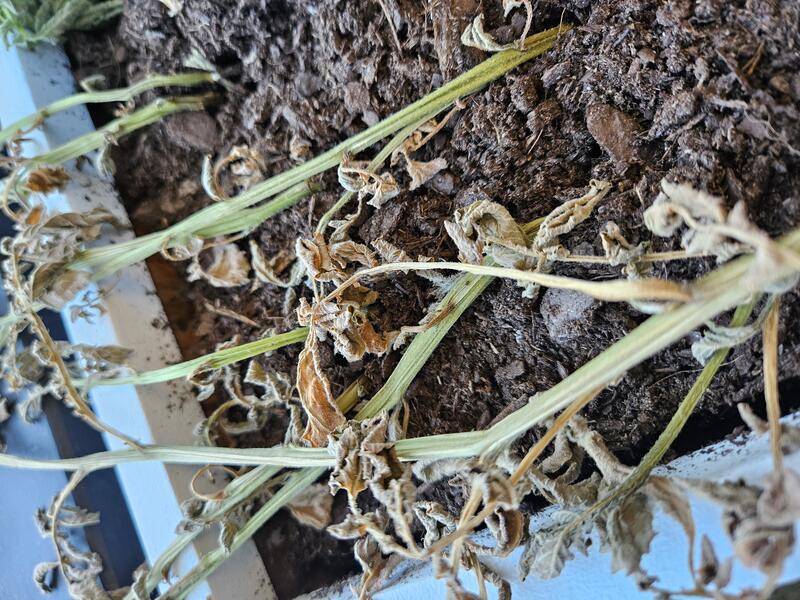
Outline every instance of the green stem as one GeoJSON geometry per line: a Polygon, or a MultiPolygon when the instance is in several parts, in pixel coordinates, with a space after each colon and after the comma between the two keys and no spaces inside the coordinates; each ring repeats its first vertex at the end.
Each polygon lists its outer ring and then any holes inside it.
{"type": "Polygon", "coordinates": [[[235,212],[283,191],[296,184],[309,179],[339,164],[345,154],[356,154],[400,130],[431,118],[460,98],[473,93],[520,64],[543,53],[551,47],[560,33],[569,28],[562,26],[528,37],[524,51],[512,49],[494,55],[479,65],[428,95],[315,158],[260,183],[227,202],[216,203],[197,212],[178,223],[160,232],[118,244],[114,247],[122,254],[109,264],[103,248],[91,249],[84,253],[77,268],[89,269],[101,276],[107,276],[121,268],[142,260],[173,240],[186,239],[235,212]]]}
{"type": "Polygon", "coordinates": [[[201,368],[211,370],[218,369],[292,344],[304,342],[309,331],[307,327],[300,327],[287,332],[221,350],[190,360],[173,365],[129,376],[106,379],[93,379],[76,381],[76,386],[93,388],[103,386],[130,385],[145,385],[158,383],[188,376],[201,368]]]}
{"type": "MultiPolygon", "coordinates": [[[[652,469],[656,467],[680,433],[706,391],[717,372],[729,355],[731,348],[723,348],[715,352],[706,364],[667,425],[653,445],[642,459],[639,464],[613,492],[589,508],[580,516],[580,520],[585,520],[604,508],[616,499],[630,494],[639,488],[648,478],[652,469]]],[[[754,298],[750,302],[737,307],[728,327],[741,327],[746,324],[758,299],[754,298]]]]}
{"type": "Polygon", "coordinates": [[[82,92],[53,102],[33,113],[20,119],[0,130],[0,146],[4,145],[10,137],[25,132],[39,125],[52,115],[76,106],[87,104],[117,102],[126,102],[147,91],[154,89],[168,87],[189,87],[205,83],[212,83],[218,80],[217,74],[205,72],[193,72],[171,75],[151,75],[128,87],[101,91],[82,92]]]}
{"type": "Polygon", "coordinates": [[[102,147],[111,139],[115,139],[158,121],[171,114],[178,112],[192,110],[201,110],[209,100],[209,95],[200,96],[184,96],[172,98],[161,98],[127,115],[113,120],[97,130],[83,135],[52,150],[25,160],[23,164],[30,169],[40,165],[56,165],[89,153],[102,147]]]}
{"type": "Polygon", "coordinates": [[[205,579],[214,571],[236,550],[256,533],[277,511],[324,474],[325,468],[312,468],[301,470],[290,475],[282,487],[274,494],[270,500],[256,512],[234,536],[229,553],[223,547],[218,547],[204,555],[194,567],[173,585],[161,596],[161,600],[182,600],[201,581],[205,579]]]}

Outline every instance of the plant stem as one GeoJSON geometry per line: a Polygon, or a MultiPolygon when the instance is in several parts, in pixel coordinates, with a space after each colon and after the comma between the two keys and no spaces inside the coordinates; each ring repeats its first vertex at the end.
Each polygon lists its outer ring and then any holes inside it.
{"type": "Polygon", "coordinates": [[[161,600],[182,600],[198,583],[206,578],[223,563],[228,556],[254,535],[266,521],[298,494],[324,474],[325,468],[312,468],[301,470],[291,474],[282,487],[243,526],[235,535],[231,543],[230,553],[220,546],[204,555],[194,567],[160,596],[161,600]]]}
{"type": "Polygon", "coordinates": [[[781,447],[781,432],[780,415],[781,417],[778,383],[778,339],[780,300],[780,296],[776,296],[775,302],[770,308],[762,327],[764,390],[770,434],[770,439],[774,468],[777,473],[783,473],[783,453],[781,447]]]}
{"type": "Polygon", "coordinates": [[[99,277],[108,276],[117,270],[146,258],[174,240],[185,240],[229,215],[269,197],[338,165],[345,154],[355,154],[402,129],[431,118],[460,98],[473,93],[520,64],[543,53],[550,48],[560,34],[568,30],[567,25],[545,31],[527,38],[524,51],[510,50],[497,53],[482,63],[433,92],[315,158],[260,183],[227,202],[216,203],[197,212],[178,223],[160,232],[115,245],[118,253],[109,264],[104,248],[92,249],[86,252],[74,267],[93,271],[99,277]]]}
{"type": "Polygon", "coordinates": [[[57,113],[79,105],[97,103],[126,102],[147,91],[158,88],[169,87],[189,87],[205,83],[212,83],[218,80],[218,75],[201,71],[171,75],[150,75],[138,82],[124,88],[79,93],[53,102],[33,113],[16,121],[0,130],[0,146],[4,145],[8,139],[38,126],[51,116],[57,113]]]}
{"type": "Polygon", "coordinates": [[[547,287],[572,290],[581,292],[601,300],[610,301],[651,300],[663,300],[683,302],[692,299],[684,287],[671,281],[651,278],[634,280],[616,280],[596,282],[539,272],[503,267],[456,262],[394,262],[361,270],[350,277],[323,300],[332,300],[363,277],[397,271],[451,270],[495,277],[509,278],[517,281],[536,284],[547,287]]]}
{"type": "Polygon", "coordinates": [[[293,344],[303,342],[308,332],[308,327],[300,327],[287,332],[221,350],[190,360],[173,365],[129,376],[104,379],[95,379],[75,381],[76,385],[89,388],[101,386],[132,385],[145,385],[157,383],[188,376],[200,369],[216,369],[293,344]]]}
{"type": "MultiPolygon", "coordinates": [[[[730,348],[724,348],[716,351],[706,364],[665,428],[637,466],[615,490],[612,494],[604,498],[585,511],[581,518],[588,518],[615,500],[635,491],[646,481],[650,473],[659,463],[680,433],[706,391],[717,372],[729,355],[730,348]]],[[[752,313],[757,299],[737,307],[728,327],[743,327],[752,313]]]]}
{"type": "MultiPolygon", "coordinates": [[[[408,387],[446,334],[464,312],[495,278],[488,276],[481,276],[465,273],[457,278],[450,290],[434,309],[435,314],[445,313],[432,327],[415,335],[399,362],[383,386],[365,405],[355,418],[364,419],[396,405],[401,401],[408,387]]],[[[529,238],[535,236],[544,218],[539,218],[523,226],[525,233],[529,238]]],[[[493,264],[491,258],[486,258],[486,264],[493,264]]]]}
{"type": "Polygon", "coordinates": [[[202,109],[212,96],[205,95],[158,99],[143,107],[127,115],[113,120],[97,130],[81,136],[45,153],[23,160],[23,164],[29,168],[41,165],[56,165],[89,153],[102,147],[112,139],[125,135],[158,121],[169,115],[177,112],[202,109]]]}

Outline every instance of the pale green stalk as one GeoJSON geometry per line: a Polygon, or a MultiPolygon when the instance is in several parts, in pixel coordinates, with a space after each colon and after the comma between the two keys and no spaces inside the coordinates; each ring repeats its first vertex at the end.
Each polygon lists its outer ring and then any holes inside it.
{"type": "MultiPolygon", "coordinates": [[[[430,119],[458,98],[477,90],[503,72],[544,51],[553,43],[555,36],[539,48],[530,43],[537,37],[533,36],[528,42],[527,56],[515,55],[505,55],[510,58],[522,58],[516,63],[505,66],[502,71],[484,81],[480,81],[480,73],[474,69],[426,98],[391,117],[377,126],[386,125],[393,119],[398,120],[423,108],[422,102],[441,102],[424,114],[411,119],[405,126],[411,128],[407,133],[412,133],[419,123],[430,119]],[[437,98],[437,94],[443,97],[453,85],[457,93],[451,98],[437,98]],[[469,76],[476,76],[474,88],[473,81],[469,81],[469,76]]],[[[322,475],[324,469],[306,469],[292,475],[290,479],[276,495],[237,533],[233,547],[237,547],[255,533],[278,509],[322,475]]],[[[220,548],[204,556],[200,563],[170,589],[167,593],[167,597],[182,598],[200,581],[204,579],[227,559],[227,554],[220,548]]],[[[389,134],[391,130],[382,134],[374,127],[361,134],[381,135],[374,140],[366,139],[359,141],[356,137],[318,158],[320,171],[335,166],[341,159],[341,155],[345,152],[356,153],[389,134]],[[330,164],[325,165],[326,159],[330,164]]],[[[496,55],[477,68],[487,67],[492,60],[499,62],[505,60],[504,52],[496,55]]],[[[267,196],[259,196],[254,194],[255,200],[239,197],[239,201],[245,206],[267,196]]],[[[269,192],[270,180],[261,185],[260,193],[269,192]]],[[[191,231],[190,226],[184,223],[185,230],[170,232],[173,234],[186,235],[185,231],[191,231]]],[[[403,124],[395,124],[393,131],[403,128],[403,124]]],[[[343,199],[337,205],[336,209],[347,201],[343,199]]],[[[563,30],[559,28],[555,33],[556,37],[563,30]]],[[[314,176],[303,174],[302,179],[314,176]]],[[[271,185],[278,187],[273,178],[271,185]]],[[[161,240],[159,247],[165,244],[161,240]]],[[[364,417],[375,416],[368,414],[364,417]]],[[[327,217],[334,213],[335,209],[327,217]]]]}
{"type": "Polygon", "coordinates": [[[261,205],[251,207],[240,210],[203,229],[197,231],[196,235],[204,239],[212,238],[254,229],[262,223],[276,214],[292,206],[311,193],[321,191],[321,186],[305,181],[292,187],[274,199],[261,205]]]}
{"type": "Polygon", "coordinates": [[[0,130],[0,146],[4,145],[7,140],[16,134],[27,131],[42,124],[46,119],[55,114],[73,107],[86,104],[118,102],[126,102],[147,91],[154,89],[168,87],[189,87],[205,83],[213,83],[219,79],[217,74],[199,71],[172,75],[151,75],[134,84],[124,88],[84,92],[76,94],[53,102],[33,113],[14,122],[0,130]]]}
{"type": "MultiPolygon", "coordinates": [[[[437,315],[444,312],[444,317],[426,330],[415,335],[396,367],[380,390],[370,399],[356,416],[357,419],[363,419],[370,415],[378,414],[396,405],[401,401],[408,387],[446,334],[463,313],[494,279],[492,276],[481,276],[467,273],[458,277],[452,287],[432,312],[437,315]]],[[[523,226],[528,237],[534,236],[544,219],[540,218],[523,226]]],[[[487,266],[493,264],[492,258],[485,258],[487,266]]]]}
{"type": "MultiPolygon", "coordinates": [[[[311,192],[317,190],[316,186],[304,182],[291,188],[273,200],[263,205],[243,210],[222,220],[214,225],[197,233],[199,237],[206,239],[240,232],[255,228],[266,219],[283,209],[296,203],[311,192]]],[[[0,347],[6,344],[10,329],[22,318],[14,313],[9,313],[0,317],[0,347]]],[[[112,244],[103,247],[111,258],[119,256],[115,251],[117,245],[112,244]]],[[[35,301],[32,309],[37,312],[47,307],[43,304],[35,301]]],[[[95,272],[93,280],[100,279],[95,272]]]]}
{"type": "Polygon", "coordinates": [[[289,345],[302,342],[306,339],[308,332],[308,327],[300,327],[287,332],[221,350],[190,360],[173,365],[133,375],[106,379],[93,379],[76,381],[76,386],[92,388],[102,386],[131,385],[147,385],[187,377],[199,369],[215,370],[289,345]]]}
{"type": "Polygon", "coordinates": [[[56,165],[79,157],[101,148],[108,143],[109,139],[115,139],[158,121],[171,114],[178,112],[192,110],[201,110],[209,99],[208,95],[200,95],[158,99],[143,107],[127,115],[114,119],[99,129],[83,135],[52,150],[24,160],[24,165],[28,168],[33,168],[39,165],[56,165]]]}
{"type": "Polygon", "coordinates": [[[201,581],[205,579],[223,563],[230,555],[249,539],[281,508],[325,473],[325,468],[311,468],[301,470],[290,475],[286,482],[234,535],[229,552],[221,546],[205,554],[193,568],[167,590],[163,595],[158,597],[162,600],[179,600],[185,598],[192,589],[201,581]]]}
{"type": "Polygon", "coordinates": [[[333,458],[325,448],[315,448],[280,446],[244,449],[217,447],[193,446],[145,446],[140,448],[127,449],[99,452],[79,457],[56,459],[44,459],[26,458],[0,453],[0,467],[17,468],[36,470],[62,470],[67,471],[84,470],[88,472],[110,468],[117,465],[135,462],[160,462],[166,464],[220,465],[233,464],[244,466],[256,466],[265,465],[281,467],[329,467],[333,465],[333,458]]]}
{"type": "Polygon", "coordinates": [[[233,213],[276,194],[338,165],[345,154],[356,154],[368,148],[382,139],[412,125],[431,118],[460,98],[475,92],[516,66],[544,52],[551,47],[560,32],[566,31],[567,27],[551,29],[527,38],[524,51],[509,50],[495,54],[479,65],[435,91],[317,157],[256,185],[229,201],[216,203],[199,211],[180,222],[160,232],[115,245],[115,252],[111,260],[105,248],[87,250],[71,268],[91,270],[98,277],[107,276],[126,266],[138,262],[174,242],[181,243],[233,213]]]}
{"type": "MultiPolygon", "coordinates": [[[[533,426],[545,420],[594,389],[607,386],[635,366],[676,341],[715,316],[747,301],[754,291],[748,287],[747,274],[754,261],[754,256],[743,256],[703,277],[690,288],[695,300],[649,318],[630,333],[551,388],[533,397],[527,405],[508,416],[486,431],[439,435],[403,441],[402,446],[403,460],[410,460],[483,455],[490,456],[500,451],[533,426]]],[[[796,229],[781,239],[780,245],[795,252],[800,251],[800,229],[796,229]]],[[[783,280],[794,274],[790,268],[776,266],[769,276],[769,283],[783,280]]]]}
{"type": "MultiPolygon", "coordinates": [[[[704,300],[686,304],[652,317],[553,387],[533,397],[527,406],[519,409],[488,430],[438,435],[400,440],[394,445],[399,459],[407,461],[477,456],[501,450],[532,426],[541,422],[592,390],[607,385],[640,363],[722,312],[747,301],[752,293],[743,277],[752,264],[753,256],[744,256],[700,279],[691,289],[704,300]]],[[[220,464],[265,465],[292,467],[331,465],[333,461],[325,449],[284,447],[248,449],[176,447],[148,447],[142,450],[126,450],[98,453],[84,457],[56,460],[39,460],[0,455],[0,465],[4,466],[35,469],[94,470],[137,460],[159,460],[163,462],[220,464]]],[[[370,402],[356,417],[360,419],[372,418],[388,406],[383,402],[370,402]]],[[[800,228],[784,238],[781,243],[786,248],[796,251],[800,250],[800,228]]],[[[767,283],[780,281],[793,273],[777,267],[767,283]]]]}
{"type": "MultiPolygon", "coordinates": [[[[715,352],[706,364],[665,428],[637,466],[613,492],[589,508],[580,515],[579,520],[584,521],[613,502],[616,498],[621,498],[635,491],[645,483],[651,472],[659,463],[680,433],[706,391],[717,372],[729,355],[731,348],[723,348],[715,352]]],[[[756,304],[756,298],[737,308],[728,326],[733,328],[745,326],[756,304]]]]}
{"type": "Polygon", "coordinates": [[[667,280],[647,278],[633,280],[623,279],[597,282],[539,272],[481,264],[454,262],[409,262],[389,263],[361,270],[348,279],[327,298],[330,299],[360,279],[368,276],[398,271],[450,270],[480,275],[512,279],[519,282],[535,284],[547,287],[577,291],[605,301],[658,300],[681,301],[690,300],[690,296],[683,286],[667,280]]]}

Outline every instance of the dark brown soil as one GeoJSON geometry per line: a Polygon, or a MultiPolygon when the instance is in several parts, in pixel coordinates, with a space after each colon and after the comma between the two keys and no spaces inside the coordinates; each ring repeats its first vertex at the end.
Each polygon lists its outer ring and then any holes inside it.
{"type": "MultiPolygon", "coordinates": [[[[501,203],[519,220],[527,221],[582,193],[592,177],[612,180],[616,189],[568,239],[573,252],[602,254],[596,233],[609,219],[618,223],[629,240],[637,242],[651,237],[642,224],[642,210],[655,198],[661,178],[686,182],[734,202],[745,200],[752,219],[773,236],[800,224],[800,8],[795,0],[656,0],[548,1],[536,2],[533,31],[564,21],[578,25],[546,55],[525,65],[468,99],[467,106],[426,148],[427,157],[444,156],[449,168],[430,183],[367,212],[352,237],[367,244],[382,236],[410,253],[453,259],[457,254],[442,225],[455,209],[485,197],[501,203]]],[[[403,49],[398,52],[379,2],[231,0],[185,0],[182,12],[172,20],[156,1],[130,0],[116,32],[74,38],[70,47],[81,70],[100,65],[117,82],[152,72],[176,71],[194,46],[240,87],[203,115],[177,117],[121,141],[117,154],[117,184],[140,232],[163,227],[207,203],[198,181],[202,154],[245,143],[261,151],[275,173],[291,165],[289,146],[293,136],[307,141],[315,154],[418,98],[481,59],[481,53],[459,45],[460,32],[481,7],[477,0],[386,0],[403,49]]],[[[512,282],[494,282],[451,330],[408,391],[413,436],[481,428],[558,381],[638,325],[644,317],[624,304],[602,304],[569,292],[547,290],[535,300],[525,300],[512,282]]],[[[625,461],[637,461],[662,429],[699,371],[686,339],[631,371],[618,385],[604,392],[584,411],[612,449],[625,461]]],[[[246,341],[260,331],[205,310],[205,298],[268,326],[290,329],[295,317],[282,315],[283,290],[223,291],[199,283],[172,294],[183,300],[170,318],[179,331],[192,332],[183,339],[186,356],[198,356],[237,333],[246,341]]],[[[282,516],[256,538],[280,596],[291,597],[355,569],[347,548],[282,516]],[[287,564],[303,578],[289,579],[287,564]],[[304,574],[326,572],[319,580],[304,574]]],[[[761,354],[757,340],[735,349],[709,389],[679,446],[685,452],[728,434],[734,403],[758,400],[761,389],[761,354]]],[[[339,194],[334,176],[322,178],[328,190],[269,221],[253,234],[268,256],[292,247],[295,237],[309,235],[319,215],[339,194]]],[[[425,280],[399,274],[380,284],[374,322],[385,330],[417,322],[433,299],[425,280]]],[[[325,362],[337,392],[363,370],[371,392],[378,389],[398,360],[398,352],[350,365],[329,351],[325,362]]],[[[781,313],[781,377],[788,379],[800,376],[800,306],[796,290],[785,297],[781,313]]],[[[519,13],[504,26],[498,2],[486,2],[487,22],[502,40],[514,39],[525,20],[519,13]]],[[[654,275],[690,280],[714,266],[712,260],[658,265],[654,275]]],[[[594,279],[617,277],[618,269],[559,265],[556,273],[594,279]]],[[[297,347],[273,353],[269,365],[292,375],[297,347]]],[[[179,273],[162,276],[161,294],[178,288],[179,273]]],[[[653,239],[654,250],[677,249],[677,241],[653,239]]],[[[785,402],[797,407],[797,393],[785,402]]]]}

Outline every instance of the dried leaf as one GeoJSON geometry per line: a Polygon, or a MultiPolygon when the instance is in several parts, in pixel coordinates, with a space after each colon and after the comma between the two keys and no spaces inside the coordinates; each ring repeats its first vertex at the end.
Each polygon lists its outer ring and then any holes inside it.
{"type": "Polygon", "coordinates": [[[203,163],[201,180],[205,192],[215,201],[227,201],[232,197],[225,193],[224,187],[222,182],[223,172],[226,168],[230,170],[229,179],[230,187],[235,191],[248,189],[261,180],[266,169],[263,158],[259,152],[246,146],[234,146],[228,155],[216,162],[212,168],[210,156],[206,156],[203,163]]]}
{"type": "Polygon", "coordinates": [[[330,524],[333,499],[327,485],[318,483],[307,487],[292,499],[287,506],[292,515],[301,523],[319,530],[325,529],[330,524]]]}
{"type": "Polygon", "coordinates": [[[579,224],[588,218],[596,205],[611,191],[611,183],[603,180],[590,180],[590,190],[581,197],[565,202],[549,213],[540,226],[533,245],[542,250],[558,246],[558,237],[570,232],[579,224]]]}
{"type": "Polygon", "coordinates": [[[316,335],[311,331],[304,347],[298,358],[297,377],[297,388],[301,403],[306,413],[308,421],[302,438],[313,446],[317,447],[325,445],[329,434],[345,423],[346,419],[338,407],[332,394],[329,383],[319,364],[316,335]]]}
{"type": "Polygon", "coordinates": [[[773,575],[781,571],[785,560],[792,552],[795,544],[795,538],[793,525],[783,526],[768,526],[755,516],[741,521],[730,519],[729,533],[732,537],[735,554],[746,567],[757,569],[766,575],[773,575]]]}
{"type": "Polygon", "coordinates": [[[69,176],[63,167],[57,167],[43,166],[35,169],[28,174],[25,183],[25,188],[34,193],[48,193],[52,191],[63,189],[70,180],[69,176]]]}
{"type": "Polygon", "coordinates": [[[250,239],[249,244],[251,259],[251,265],[255,275],[258,280],[281,288],[287,288],[292,287],[300,283],[302,276],[302,271],[300,268],[292,269],[289,279],[286,281],[281,280],[279,276],[288,266],[294,262],[295,257],[287,251],[282,251],[272,258],[267,259],[263,252],[256,242],[257,241],[250,239]]]}
{"type": "Polygon", "coordinates": [[[55,590],[58,580],[59,566],[59,562],[44,562],[36,565],[33,572],[33,580],[37,587],[44,593],[50,593],[55,590]]]}
{"type": "Polygon", "coordinates": [[[461,39],[461,43],[467,46],[476,48],[488,52],[497,52],[513,48],[515,44],[501,44],[490,34],[485,31],[484,18],[483,13],[477,15],[471,23],[466,28],[462,34],[461,39]]]}
{"type": "Polygon", "coordinates": [[[752,323],[739,327],[720,326],[713,322],[706,323],[708,330],[704,331],[701,338],[693,343],[691,348],[693,356],[701,365],[705,365],[717,350],[729,348],[743,344],[761,332],[761,328],[776,299],[775,295],[770,295],[758,316],[752,323]]]}
{"type": "Polygon", "coordinates": [[[582,522],[578,528],[569,526],[575,518],[575,513],[564,511],[556,511],[553,515],[554,525],[536,531],[527,542],[519,564],[520,575],[523,580],[532,573],[543,579],[551,579],[557,577],[563,569],[567,561],[573,559],[576,551],[586,555],[590,544],[589,535],[591,528],[591,523],[582,522]]]}
{"type": "Polygon", "coordinates": [[[330,437],[329,446],[336,456],[336,464],[329,481],[330,491],[333,495],[340,489],[345,489],[353,502],[368,485],[375,497],[390,509],[395,500],[383,492],[405,475],[409,470],[401,465],[394,451],[394,442],[388,439],[390,420],[389,414],[385,412],[380,416],[361,422],[350,421],[337,439],[330,437]]]}
{"type": "Polygon", "coordinates": [[[800,475],[792,469],[786,468],[781,471],[773,472],[767,475],[767,484],[757,503],[757,513],[764,523],[771,526],[787,526],[791,527],[794,521],[800,519],[800,475]]]}
{"type": "Polygon", "coordinates": [[[246,255],[234,243],[211,247],[212,261],[208,268],[203,268],[199,261],[199,255],[194,258],[188,269],[188,282],[204,279],[214,287],[235,287],[247,284],[250,280],[248,276],[250,265],[246,255]]]}
{"type": "Polygon", "coordinates": [[[500,265],[511,268],[528,268],[533,265],[531,260],[518,251],[527,249],[527,239],[522,229],[516,222],[505,207],[494,202],[484,200],[475,202],[466,208],[457,210],[454,215],[454,223],[445,223],[448,233],[459,249],[459,261],[481,264],[483,254],[489,255],[500,265]]]}
{"type": "Polygon", "coordinates": [[[91,275],[85,271],[69,270],[64,270],[56,264],[51,272],[47,267],[38,269],[34,275],[33,288],[33,296],[52,310],[59,310],[91,282],[91,275]],[[51,280],[54,271],[58,274],[51,280]]]}
{"type": "Polygon", "coordinates": [[[601,242],[606,258],[608,258],[611,265],[628,265],[634,262],[646,252],[646,246],[644,243],[634,246],[623,236],[618,225],[613,222],[607,222],[600,234],[601,242]]]}
{"type": "Polygon", "coordinates": [[[797,282],[796,271],[800,266],[800,257],[795,253],[780,246],[748,219],[745,204],[740,201],[728,215],[721,199],[696,190],[685,184],[674,184],[662,179],[662,190],[652,206],[645,211],[645,223],[656,235],[669,236],[685,223],[688,227],[682,238],[682,245],[689,253],[713,254],[719,262],[727,260],[750,246],[755,252],[755,258],[745,278],[750,289],[780,292],[793,287],[797,282]],[[766,286],[768,280],[774,280],[776,273],[786,273],[786,280],[766,286]]]}
{"type": "Polygon", "coordinates": [[[653,515],[649,505],[647,496],[639,493],[629,496],[619,505],[610,510],[606,517],[605,529],[606,535],[603,546],[611,551],[612,557],[612,573],[622,569],[629,575],[641,571],[640,563],[643,556],[649,551],[650,543],[655,535],[652,527],[653,515]]]}
{"type": "Polygon", "coordinates": [[[382,334],[376,332],[364,311],[360,309],[358,304],[346,301],[338,302],[323,301],[310,306],[303,297],[297,312],[299,324],[311,326],[318,337],[323,338],[326,333],[333,337],[335,349],[350,362],[358,361],[367,353],[378,355],[385,353],[396,336],[397,332],[382,334]]]}
{"type": "Polygon", "coordinates": [[[722,199],[695,189],[686,184],[673,184],[665,179],[661,181],[662,191],[651,206],[644,213],[644,221],[647,228],[655,234],[662,237],[671,237],[684,223],[682,212],[695,219],[700,219],[707,223],[721,223],[725,221],[727,214],[722,199]]]}
{"type": "Polygon", "coordinates": [[[701,557],[700,564],[697,570],[697,578],[703,586],[707,586],[716,579],[719,573],[720,564],[710,539],[704,534],[701,541],[701,557]]]}
{"type": "Polygon", "coordinates": [[[203,250],[205,246],[205,241],[201,238],[197,236],[192,236],[184,241],[172,240],[168,240],[161,248],[161,255],[168,260],[175,262],[179,262],[190,259],[196,258],[203,250]]]}
{"type": "Polygon", "coordinates": [[[429,161],[418,161],[406,158],[406,170],[411,178],[409,189],[413,191],[426,183],[438,173],[447,168],[447,161],[443,158],[439,157],[429,161]]]}
{"type": "Polygon", "coordinates": [[[491,555],[502,557],[506,556],[516,549],[521,543],[525,534],[527,533],[527,521],[522,513],[518,510],[508,510],[500,509],[486,519],[486,523],[487,527],[494,537],[497,543],[492,550],[491,555]]]}

